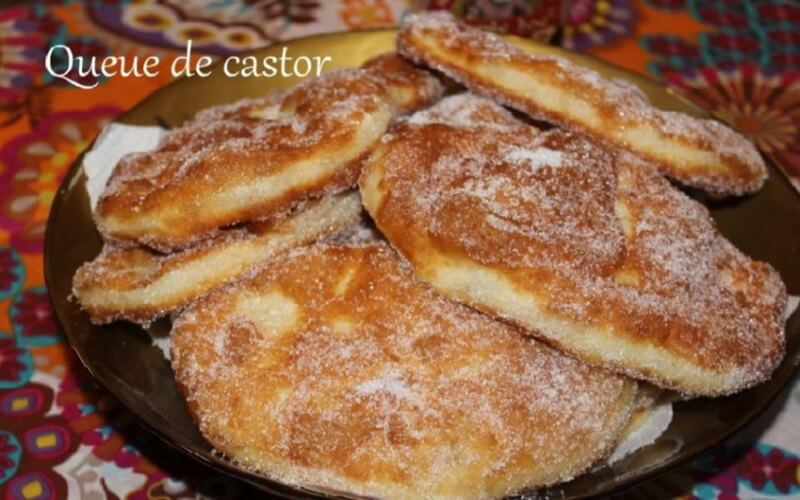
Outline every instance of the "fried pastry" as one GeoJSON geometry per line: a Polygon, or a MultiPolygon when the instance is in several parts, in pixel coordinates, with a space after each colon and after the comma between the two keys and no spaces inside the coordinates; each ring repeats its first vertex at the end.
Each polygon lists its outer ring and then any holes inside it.
{"type": "Polygon", "coordinates": [[[282,482],[372,497],[411,498],[482,498],[503,496],[525,488],[568,480],[610,451],[629,418],[635,401],[636,382],[581,363],[521,334],[515,328],[444,298],[414,278],[412,272],[384,242],[352,244],[316,244],[288,252],[270,261],[257,276],[212,294],[186,309],[173,323],[171,358],[177,381],[202,432],[214,447],[236,460],[282,482]]]}
{"type": "Polygon", "coordinates": [[[410,262],[417,275],[446,295],[523,326],[532,334],[585,361],[688,394],[717,395],[733,392],[765,380],[783,357],[785,343],[782,316],[787,292],[777,272],[770,265],[748,259],[718,232],[706,208],[672,186],[652,166],[627,153],[606,149],[590,138],[561,130],[520,132],[520,124],[497,122],[507,112],[489,100],[470,95],[457,95],[395,124],[364,165],[360,182],[363,202],[383,234],[410,262]],[[491,106],[496,110],[488,124],[482,119],[491,106]]]}
{"type": "Polygon", "coordinates": [[[288,91],[258,99],[250,99],[200,112],[191,122],[169,133],[155,151],[125,156],[115,169],[95,211],[96,224],[105,238],[110,241],[139,243],[164,252],[187,247],[232,224],[265,218],[286,211],[303,198],[341,192],[353,186],[359,171],[359,159],[382,134],[396,113],[434,102],[441,95],[441,87],[436,78],[392,55],[370,63],[375,67],[336,70],[305,82],[288,91]]]}
{"type": "Polygon", "coordinates": [[[234,229],[226,229],[199,245],[173,254],[160,254],[142,247],[119,247],[107,244],[99,256],[79,268],[73,279],[73,294],[94,323],[100,324],[122,319],[147,324],[157,318],[179,309],[216,288],[243,277],[266,259],[283,251],[307,244],[359,221],[362,213],[361,202],[357,192],[352,191],[305,202],[288,215],[234,229]]]}
{"type": "Polygon", "coordinates": [[[381,78],[387,82],[388,97],[400,113],[406,113],[426,107],[434,103],[444,93],[444,88],[439,79],[432,76],[428,71],[416,69],[405,59],[393,52],[378,55],[365,62],[361,67],[375,72],[379,74],[381,78]]]}
{"type": "Polygon", "coordinates": [[[651,106],[638,88],[626,82],[605,79],[596,72],[557,57],[529,54],[510,45],[497,36],[459,23],[448,13],[410,15],[397,38],[397,49],[402,55],[441,71],[476,93],[493,98],[535,118],[588,134],[597,139],[632,152],[658,167],[661,173],[687,185],[701,188],[717,196],[739,195],[756,191],[763,185],[767,175],[763,160],[750,141],[717,121],[698,119],[682,113],[664,111],[651,106]]]}

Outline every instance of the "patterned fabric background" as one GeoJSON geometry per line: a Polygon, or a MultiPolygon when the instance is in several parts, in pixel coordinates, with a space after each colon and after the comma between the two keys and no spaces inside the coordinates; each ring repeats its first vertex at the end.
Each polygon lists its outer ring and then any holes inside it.
{"type": "MultiPolygon", "coordinates": [[[[44,0],[0,8],[0,494],[4,498],[189,498],[202,495],[224,499],[254,494],[247,487],[201,468],[140,429],[116,402],[95,385],[70,352],[54,323],[42,277],[42,238],[52,198],[69,165],[88,146],[102,126],[168,81],[169,77],[95,79],[72,72],[71,79],[99,86],[86,92],[52,79],[44,72],[43,57],[50,44],[67,44],[76,55],[159,55],[165,65],[180,53],[190,37],[199,51],[219,56],[315,33],[393,25],[412,8],[452,9],[473,23],[526,36],[544,36],[538,15],[558,16],[555,2],[512,0],[445,0],[404,2],[392,0],[93,0],[57,2],[44,0]]],[[[752,1],[672,0],[573,0],[566,12],[561,43],[663,81],[753,139],[764,153],[774,158],[800,189],[800,4],[787,0],[752,1]]],[[[734,499],[800,494],[800,384],[797,380],[760,420],[733,439],[687,465],[629,492],[630,496],[734,499]]]]}

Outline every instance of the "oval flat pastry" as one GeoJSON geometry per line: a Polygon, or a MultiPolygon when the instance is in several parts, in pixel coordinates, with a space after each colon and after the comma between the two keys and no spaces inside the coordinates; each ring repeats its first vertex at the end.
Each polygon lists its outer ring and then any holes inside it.
{"type": "Polygon", "coordinates": [[[474,92],[495,99],[535,118],[588,134],[607,143],[632,152],[658,166],[662,173],[685,184],[704,189],[717,196],[744,194],[758,190],[767,178],[766,167],[754,145],[744,137],[717,121],[700,119],[681,113],[664,111],[650,105],[639,88],[622,80],[607,80],[594,71],[557,57],[529,54],[507,43],[494,34],[464,25],[447,12],[409,15],[397,39],[397,51],[415,61],[441,71],[474,92]]]}
{"type": "Polygon", "coordinates": [[[359,221],[363,212],[359,195],[354,189],[347,192],[304,202],[288,214],[238,228],[222,230],[213,237],[193,247],[169,254],[161,254],[144,247],[123,247],[107,244],[95,259],[82,265],[76,272],[73,281],[73,294],[94,323],[101,324],[123,319],[146,325],[158,318],[182,308],[221,285],[241,279],[268,258],[286,250],[308,244],[359,221]]]}
{"type": "Polygon", "coordinates": [[[172,363],[177,379],[202,433],[216,448],[241,463],[278,480],[322,490],[375,497],[410,498],[497,498],[527,488],[556,483],[574,477],[611,450],[633,411],[636,382],[574,360],[520,333],[516,328],[444,298],[414,278],[413,273],[384,242],[314,244],[276,257],[255,277],[212,294],[187,309],[175,322],[172,333],[172,363]]]}
{"type": "Polygon", "coordinates": [[[435,77],[392,55],[385,55],[368,63],[371,67],[336,70],[305,82],[288,91],[201,111],[192,121],[170,132],[155,151],[128,155],[121,160],[111,176],[94,214],[98,228],[107,240],[139,243],[163,251],[184,248],[209,237],[223,227],[242,222],[270,217],[286,211],[306,197],[337,193],[354,186],[360,167],[359,159],[384,132],[395,114],[435,102],[443,90],[435,77]]]}
{"type": "Polygon", "coordinates": [[[462,93],[396,123],[366,163],[359,183],[364,203],[384,236],[409,260],[417,275],[446,295],[512,321],[580,359],[689,394],[716,395],[737,391],[766,379],[782,358],[785,342],[782,319],[787,290],[774,268],[743,255],[717,231],[707,209],[676,189],[651,166],[628,154],[609,151],[585,136],[559,130],[541,132],[514,119],[498,105],[477,96],[462,93]]]}

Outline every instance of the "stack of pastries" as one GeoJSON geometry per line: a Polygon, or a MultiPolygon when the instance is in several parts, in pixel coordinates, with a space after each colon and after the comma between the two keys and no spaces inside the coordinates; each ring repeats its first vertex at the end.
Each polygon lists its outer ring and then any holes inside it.
{"type": "Polygon", "coordinates": [[[73,295],[95,324],[125,319],[144,324],[171,315],[171,364],[192,416],[208,441],[232,460],[282,482],[328,492],[387,498],[495,498],[570,480],[612,453],[635,413],[653,403],[663,389],[686,397],[727,395],[765,381],[783,358],[786,290],[776,270],[741,253],[718,232],[706,208],[681,192],[668,178],[719,197],[754,192],[765,182],[766,168],[750,142],[719,123],[652,108],[638,89],[554,57],[528,55],[491,34],[464,26],[446,14],[410,15],[397,37],[397,53],[380,56],[358,68],[337,70],[282,92],[202,111],[191,121],[169,132],[155,151],[128,155],[117,166],[93,214],[106,245],[99,256],[75,272],[73,295]],[[459,90],[446,93],[441,77],[458,83],[459,90]]]}

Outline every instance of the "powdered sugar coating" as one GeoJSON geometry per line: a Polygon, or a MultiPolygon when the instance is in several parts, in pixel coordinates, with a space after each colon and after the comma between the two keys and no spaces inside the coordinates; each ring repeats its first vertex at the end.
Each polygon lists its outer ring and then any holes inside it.
{"type": "Polygon", "coordinates": [[[400,144],[383,163],[388,167],[387,179],[399,193],[389,192],[389,199],[413,195],[412,209],[434,237],[444,239],[479,255],[487,262],[519,267],[559,260],[569,260],[573,266],[606,269],[615,265],[623,248],[623,237],[613,212],[613,186],[614,170],[611,154],[579,136],[558,131],[542,132],[519,121],[493,102],[469,93],[444,98],[440,103],[401,122],[389,132],[396,138],[388,145],[400,144]],[[407,171],[396,170],[413,163],[414,167],[407,171]]]}
{"type": "Polygon", "coordinates": [[[550,149],[546,147],[525,148],[516,146],[506,149],[502,154],[506,161],[513,164],[519,165],[532,171],[535,171],[543,167],[558,168],[562,167],[564,156],[563,152],[550,149]]]}
{"type": "Polygon", "coordinates": [[[143,247],[119,247],[107,244],[95,259],[82,265],[73,276],[73,294],[94,323],[100,324],[125,319],[146,325],[153,320],[185,306],[224,284],[238,280],[255,271],[270,256],[342,231],[348,226],[361,219],[363,212],[358,192],[352,191],[302,202],[290,213],[241,227],[222,230],[214,236],[182,251],[165,254],[158,253],[143,247]]]}
{"type": "Polygon", "coordinates": [[[476,99],[468,93],[462,93],[449,96],[436,103],[435,107],[428,108],[423,112],[415,113],[404,119],[407,123],[418,126],[434,124],[439,124],[467,129],[477,127],[509,131],[521,129],[521,125],[510,112],[498,106],[492,105],[481,99],[476,99]]]}
{"type": "Polygon", "coordinates": [[[633,382],[582,364],[519,334],[514,328],[443,298],[421,284],[384,243],[349,245],[317,245],[293,251],[273,261],[255,278],[212,296],[187,310],[176,322],[172,334],[172,364],[203,434],[221,451],[280,480],[367,495],[413,498],[423,495],[475,498],[503,496],[524,487],[566,480],[610,449],[633,407],[633,382]]]}
{"type": "Polygon", "coordinates": [[[406,60],[401,58],[396,53],[392,52],[378,55],[363,63],[362,68],[369,70],[387,85],[389,89],[388,97],[400,113],[411,112],[427,106],[437,101],[444,94],[444,88],[441,82],[426,71],[412,68],[406,60]]]}
{"type": "Polygon", "coordinates": [[[433,76],[394,56],[385,56],[372,62],[374,68],[352,68],[335,70],[303,82],[291,90],[202,111],[192,121],[168,133],[155,151],[127,156],[117,166],[98,205],[95,217],[101,232],[110,240],[135,241],[162,251],[182,248],[208,237],[222,227],[244,221],[264,218],[286,211],[296,201],[311,196],[336,193],[353,186],[358,173],[358,158],[383,133],[396,112],[405,112],[430,103],[441,94],[441,86],[433,76]]]}
{"type": "Polygon", "coordinates": [[[419,63],[428,65],[446,74],[474,91],[527,113],[534,118],[551,122],[570,129],[590,134],[615,146],[630,150],[658,165],[662,173],[689,185],[700,187],[716,195],[741,194],[759,189],[766,179],[766,168],[758,152],[750,141],[717,121],[700,119],[681,113],[661,110],[650,105],[643,92],[631,83],[618,79],[606,79],[595,71],[554,56],[529,54],[507,43],[498,36],[460,23],[449,13],[427,13],[408,16],[398,39],[398,52],[419,63]],[[554,103],[537,100],[533,95],[521,94],[513,85],[517,82],[502,80],[510,77],[507,71],[518,71],[546,79],[553,85],[574,95],[575,109],[585,100],[597,115],[596,119],[571,117],[559,110],[554,103]],[[649,135],[675,141],[693,152],[695,159],[661,151],[665,144],[652,144],[649,135]],[[439,47],[458,58],[436,53],[432,47],[439,47]],[[637,130],[635,140],[625,135],[625,129],[637,130]],[[481,67],[490,64],[495,65],[490,73],[481,73],[481,67]],[[717,159],[709,162],[708,153],[717,159]]]}
{"type": "MultiPolygon", "coordinates": [[[[450,125],[430,121],[426,115],[439,116],[438,105],[394,126],[365,168],[361,178],[362,198],[377,199],[368,186],[380,186],[380,207],[367,205],[379,228],[426,279],[438,277],[432,263],[443,256],[466,260],[497,272],[536,299],[548,316],[574,324],[573,333],[589,329],[612,331],[618,341],[591,355],[578,351],[567,333],[557,338],[541,324],[524,324],[533,334],[558,343],[581,358],[688,393],[726,393],[752,385],[766,378],[782,358],[785,341],[781,317],[787,294],[779,275],[768,264],[752,261],[718,233],[706,208],[673,187],[650,165],[629,154],[610,152],[588,138],[560,130],[508,133],[475,121],[466,127],[459,118],[450,125]],[[631,345],[652,345],[680,361],[725,378],[725,384],[691,387],[670,377],[675,376],[665,357],[664,366],[630,367],[624,350],[631,345]],[[369,177],[380,171],[378,181],[369,177]]],[[[515,319],[476,289],[467,301],[494,313],[515,319]]],[[[479,97],[460,96],[474,107],[499,106],[479,97]]]]}

